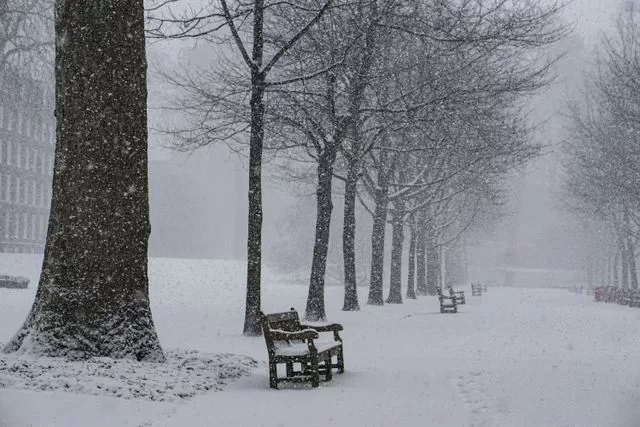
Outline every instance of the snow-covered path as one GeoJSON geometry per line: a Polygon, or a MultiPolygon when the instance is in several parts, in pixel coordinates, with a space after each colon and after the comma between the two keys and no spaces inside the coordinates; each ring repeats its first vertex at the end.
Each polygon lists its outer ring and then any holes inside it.
{"type": "MultiPolygon", "coordinates": [[[[315,389],[268,390],[267,370],[263,363],[251,376],[234,383],[221,392],[209,393],[181,403],[157,403],[61,393],[43,393],[0,389],[0,425],[9,427],[36,426],[177,426],[321,426],[635,426],[640,425],[640,309],[591,302],[591,298],[561,290],[492,288],[481,297],[470,297],[457,315],[440,315],[435,297],[380,307],[363,306],[361,313],[340,312],[342,293],[340,288],[327,288],[328,318],[344,325],[346,373],[315,389]]],[[[265,362],[266,352],[263,339],[241,337],[243,297],[242,264],[194,261],[152,260],[151,267],[154,313],[161,340],[166,348],[194,348],[202,351],[245,354],[265,362]]],[[[5,342],[20,323],[29,306],[32,292],[0,290],[0,340],[5,342]]],[[[305,286],[283,285],[272,279],[264,286],[264,311],[281,311],[293,306],[302,311],[306,297],[305,286]]],[[[366,289],[360,288],[361,300],[366,297],[366,289]]]]}

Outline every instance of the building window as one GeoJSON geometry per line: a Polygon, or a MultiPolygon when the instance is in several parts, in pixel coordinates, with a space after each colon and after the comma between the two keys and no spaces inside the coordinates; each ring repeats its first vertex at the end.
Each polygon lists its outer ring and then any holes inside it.
{"type": "Polygon", "coordinates": [[[8,164],[8,157],[7,153],[9,142],[10,141],[2,141],[4,142],[0,143],[0,149],[2,161],[2,163],[7,164],[8,164]]]}
{"type": "Polygon", "coordinates": [[[21,217],[19,214],[20,213],[16,213],[13,226],[13,237],[15,238],[19,238],[20,223],[21,217]]]}
{"type": "Polygon", "coordinates": [[[13,164],[12,159],[12,148],[13,144],[9,141],[6,141],[7,150],[6,163],[7,165],[11,165],[13,164]]]}
{"type": "Polygon", "coordinates": [[[46,215],[42,215],[42,236],[45,237],[47,232],[48,224],[48,216],[46,215]]]}
{"type": "Polygon", "coordinates": [[[28,215],[27,213],[23,213],[22,216],[22,238],[26,240],[27,238],[28,240],[28,215]]]}
{"type": "Polygon", "coordinates": [[[30,220],[31,218],[31,222],[30,233],[31,233],[30,238],[33,240],[37,240],[36,214],[32,214],[30,220]]]}
{"type": "Polygon", "coordinates": [[[21,179],[18,177],[14,177],[14,190],[12,199],[14,203],[20,203],[19,199],[21,187],[21,179]]]}
{"type": "Polygon", "coordinates": [[[10,215],[7,211],[5,214],[4,221],[4,238],[8,240],[10,236],[10,215]]]}
{"type": "Polygon", "coordinates": [[[24,204],[28,204],[28,199],[29,181],[27,180],[22,180],[21,190],[20,197],[20,203],[24,204]]]}
{"type": "Polygon", "coordinates": [[[12,176],[8,174],[4,176],[6,177],[5,181],[5,188],[3,201],[10,201],[11,195],[11,186],[12,176]]]}

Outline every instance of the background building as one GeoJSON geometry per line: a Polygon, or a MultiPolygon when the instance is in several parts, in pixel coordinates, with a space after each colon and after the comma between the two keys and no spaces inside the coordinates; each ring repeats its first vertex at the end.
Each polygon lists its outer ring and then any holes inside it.
{"type": "Polygon", "coordinates": [[[19,82],[14,79],[0,80],[0,252],[38,253],[43,251],[47,227],[51,196],[51,186],[54,156],[55,132],[55,124],[53,114],[53,103],[39,84],[33,81],[19,82]]]}

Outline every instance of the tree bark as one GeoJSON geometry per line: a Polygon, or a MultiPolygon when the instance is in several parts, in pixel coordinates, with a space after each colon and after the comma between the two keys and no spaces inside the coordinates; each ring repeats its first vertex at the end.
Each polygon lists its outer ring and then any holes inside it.
{"type": "Polygon", "coordinates": [[[407,293],[406,297],[409,299],[416,299],[415,284],[415,269],[416,247],[416,230],[412,220],[410,228],[410,241],[409,245],[408,266],[407,293]]]}
{"type": "MultiPolygon", "coordinates": [[[[356,69],[355,77],[351,83],[351,88],[349,96],[349,111],[351,118],[351,140],[353,148],[349,150],[342,150],[348,166],[348,173],[345,191],[344,210],[343,245],[343,252],[345,273],[345,299],[343,309],[349,311],[359,310],[356,283],[355,244],[356,219],[355,212],[356,187],[361,169],[362,158],[364,154],[362,138],[362,118],[360,109],[365,97],[365,91],[369,84],[370,72],[374,62],[377,45],[377,34],[379,17],[377,0],[373,0],[369,5],[370,9],[369,22],[364,34],[364,47],[356,69]]],[[[358,8],[361,13],[363,8],[358,8]]]]}
{"type": "Polygon", "coordinates": [[[402,272],[402,259],[404,239],[404,225],[402,221],[404,215],[396,212],[394,216],[392,224],[393,228],[392,247],[390,277],[390,291],[386,303],[401,304],[402,302],[401,282],[402,272]]]}
{"type": "Polygon", "coordinates": [[[263,59],[264,37],[263,33],[264,21],[264,0],[255,0],[254,4],[253,39],[252,61],[257,66],[251,70],[250,127],[249,178],[248,202],[249,206],[248,219],[246,300],[245,309],[245,320],[243,330],[244,335],[255,336],[262,334],[259,319],[259,314],[261,306],[261,253],[263,216],[261,182],[263,142],[264,138],[264,115],[265,109],[264,96],[266,76],[261,69],[263,59]]]}
{"type": "Polygon", "coordinates": [[[627,246],[629,263],[630,277],[630,285],[633,290],[638,289],[638,278],[636,266],[635,254],[635,250],[634,246],[630,237],[627,240],[627,246]]]}
{"type": "Polygon", "coordinates": [[[622,271],[621,284],[624,289],[627,289],[629,286],[629,261],[628,252],[625,244],[623,239],[621,237],[620,242],[620,247],[621,257],[622,271]]]}
{"type": "Polygon", "coordinates": [[[427,281],[427,293],[432,296],[437,294],[436,288],[441,287],[440,278],[441,271],[440,258],[438,253],[439,249],[436,245],[435,238],[431,226],[429,226],[427,230],[426,245],[427,281]]]}
{"type": "Polygon", "coordinates": [[[252,80],[252,94],[250,102],[251,114],[251,125],[249,163],[249,187],[248,198],[249,202],[248,225],[247,256],[247,273],[245,319],[243,331],[244,335],[255,336],[261,334],[261,327],[259,321],[259,315],[261,304],[261,253],[263,216],[261,182],[262,157],[264,133],[264,76],[258,73],[253,73],[252,80]]]}
{"type": "Polygon", "coordinates": [[[356,277],[355,246],[355,233],[356,221],[355,212],[356,196],[358,177],[358,168],[353,165],[349,165],[345,186],[343,229],[343,249],[344,271],[344,282],[345,289],[343,311],[356,311],[360,310],[358,299],[356,277]]]}
{"type": "Polygon", "coordinates": [[[148,192],[146,63],[143,0],[120,1],[112,0],[81,1],[59,0],[55,3],[56,61],[56,146],[52,203],[42,271],[34,305],[24,324],[4,350],[75,359],[94,357],[133,358],[138,360],[163,361],[164,357],[154,326],[149,303],[147,261],[148,238],[150,233],[148,192]]]}
{"type": "Polygon", "coordinates": [[[425,235],[423,230],[418,230],[416,237],[416,281],[417,295],[423,296],[428,294],[426,274],[426,244],[425,235]]]}
{"type": "MultiPolygon", "coordinates": [[[[383,177],[378,183],[379,187],[375,198],[376,204],[371,242],[372,247],[371,264],[371,272],[369,292],[367,304],[372,305],[383,305],[383,287],[385,235],[388,207],[388,187],[383,177]]],[[[383,174],[387,171],[380,171],[383,174]]]]}
{"type": "Polygon", "coordinates": [[[311,321],[325,320],[326,318],[324,299],[324,292],[326,265],[330,234],[330,225],[333,206],[332,201],[332,188],[333,166],[336,155],[334,150],[329,151],[325,151],[320,157],[317,171],[318,175],[317,196],[317,214],[315,236],[310,282],[305,314],[305,319],[311,321]]]}
{"type": "Polygon", "coordinates": [[[618,287],[619,287],[619,251],[616,251],[614,257],[612,269],[613,269],[613,286],[618,287]]]}

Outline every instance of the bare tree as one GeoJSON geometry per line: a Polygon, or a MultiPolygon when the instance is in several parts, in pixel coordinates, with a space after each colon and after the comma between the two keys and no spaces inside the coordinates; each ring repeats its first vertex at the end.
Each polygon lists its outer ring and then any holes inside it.
{"type": "Polygon", "coordinates": [[[238,75],[237,84],[230,87],[210,86],[211,75],[205,76],[203,81],[194,81],[191,76],[175,79],[174,83],[209,102],[187,101],[192,113],[198,114],[199,125],[187,128],[177,134],[182,140],[183,145],[194,147],[205,145],[215,140],[235,138],[249,130],[249,197],[246,300],[245,319],[243,331],[245,335],[260,335],[261,330],[258,316],[261,302],[262,228],[262,169],[265,132],[265,93],[270,86],[282,86],[292,82],[284,81],[269,81],[268,77],[276,66],[288,52],[322,18],[334,0],[326,0],[318,6],[303,4],[285,3],[275,0],[256,0],[249,2],[218,0],[212,1],[201,11],[177,17],[168,12],[167,16],[153,19],[155,25],[149,32],[154,37],[173,38],[214,37],[216,32],[224,28],[228,31],[217,39],[229,41],[241,58],[242,68],[236,70],[238,75]],[[283,7],[289,7],[309,18],[298,28],[277,28],[278,19],[271,19],[270,10],[278,11],[283,7]],[[249,98],[249,112],[238,116],[238,106],[246,105],[245,96],[249,98]],[[206,137],[202,138],[204,129],[212,120],[217,133],[204,131],[206,137]],[[245,24],[250,18],[252,22],[249,29],[245,24]],[[269,40],[278,42],[268,44],[269,40]]]}

